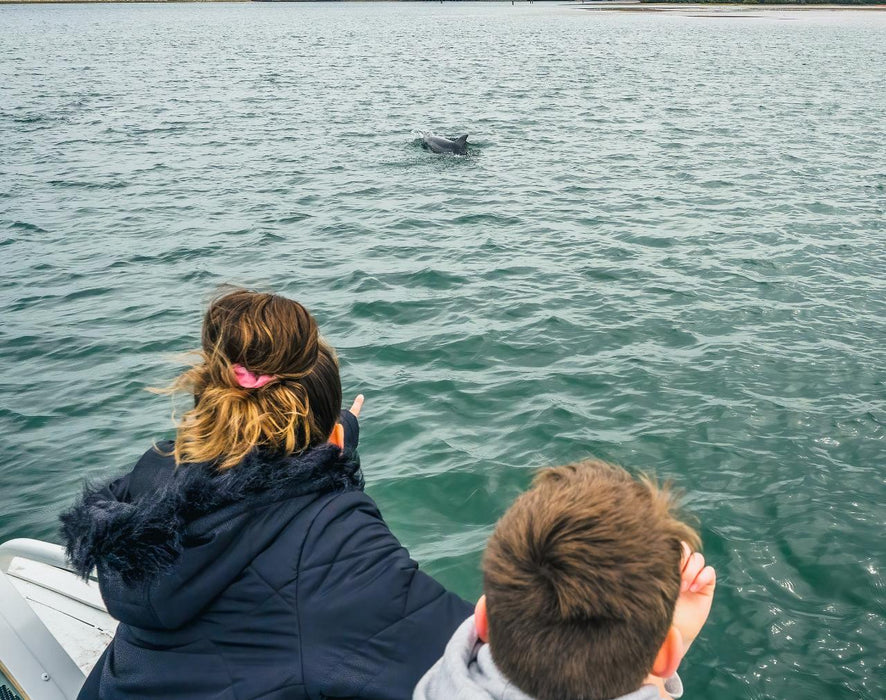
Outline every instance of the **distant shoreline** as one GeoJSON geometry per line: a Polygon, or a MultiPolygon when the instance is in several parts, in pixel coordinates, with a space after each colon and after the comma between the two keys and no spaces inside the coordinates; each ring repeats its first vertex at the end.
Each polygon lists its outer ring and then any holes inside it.
{"type": "Polygon", "coordinates": [[[313,2],[318,0],[0,0],[0,4],[8,5],[17,4],[27,5],[36,4],[175,4],[224,3],[239,3],[248,2],[258,4],[262,2],[275,1],[298,2],[313,2]]]}
{"type": "Polygon", "coordinates": [[[613,11],[636,12],[648,12],[695,9],[699,11],[729,9],[739,11],[775,11],[779,10],[802,11],[825,10],[863,10],[882,11],[886,10],[886,3],[874,3],[863,0],[847,0],[843,2],[830,0],[826,2],[799,2],[795,3],[765,0],[753,0],[734,2],[711,0],[582,0],[570,4],[582,9],[601,9],[613,11]]]}
{"type": "Polygon", "coordinates": [[[764,0],[751,0],[747,2],[721,2],[705,0],[585,0],[575,3],[569,3],[580,9],[622,12],[671,12],[691,10],[702,12],[708,12],[713,16],[728,16],[719,11],[729,10],[741,13],[775,11],[855,10],[872,11],[886,11],[886,4],[875,4],[861,0],[842,2],[810,3],[768,2],[764,0]]]}
{"type": "MultiPolygon", "coordinates": [[[[15,4],[100,4],[184,4],[215,3],[260,2],[263,0],[0,0],[0,4],[10,5],[15,4]]],[[[317,0],[286,0],[289,1],[304,2],[317,0]]]]}
{"type": "MultiPolygon", "coordinates": [[[[854,10],[886,11],[886,3],[872,3],[867,0],[830,1],[819,3],[814,1],[793,3],[764,0],[749,0],[745,2],[733,2],[713,0],[573,0],[566,2],[562,0],[532,0],[541,3],[556,3],[581,9],[629,12],[652,12],[693,9],[701,11],[708,9],[733,9],[738,11],[787,10],[854,10]]],[[[123,4],[229,3],[247,2],[256,4],[318,2],[363,2],[394,1],[439,3],[441,0],[0,0],[0,4],[123,4]]],[[[515,0],[510,4],[529,4],[529,0],[515,0]]],[[[510,0],[483,0],[506,3],[510,0]]],[[[442,0],[447,3],[464,1],[460,0],[442,0]]]]}

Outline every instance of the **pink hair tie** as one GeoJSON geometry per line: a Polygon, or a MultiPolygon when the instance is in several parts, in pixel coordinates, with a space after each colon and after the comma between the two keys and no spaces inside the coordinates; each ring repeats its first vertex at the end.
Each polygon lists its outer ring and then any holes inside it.
{"type": "Polygon", "coordinates": [[[250,389],[255,388],[259,388],[267,384],[278,377],[271,375],[255,375],[240,364],[233,364],[232,369],[237,382],[241,387],[250,389]]]}

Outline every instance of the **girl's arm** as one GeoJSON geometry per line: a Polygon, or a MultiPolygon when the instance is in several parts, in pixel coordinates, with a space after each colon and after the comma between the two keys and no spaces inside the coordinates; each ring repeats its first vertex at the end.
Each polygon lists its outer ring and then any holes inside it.
{"type": "Polygon", "coordinates": [[[333,498],[315,518],[306,537],[300,562],[297,600],[304,679],[309,696],[397,700],[411,698],[414,686],[423,674],[439,658],[456,627],[472,613],[472,606],[421,571],[385,524],[373,500],[361,492],[349,492],[333,498]]]}

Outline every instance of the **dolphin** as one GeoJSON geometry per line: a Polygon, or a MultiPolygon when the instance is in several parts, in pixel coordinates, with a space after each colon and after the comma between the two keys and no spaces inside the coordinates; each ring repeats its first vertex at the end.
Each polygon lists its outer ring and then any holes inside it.
{"type": "Polygon", "coordinates": [[[461,136],[453,140],[428,133],[422,135],[423,147],[435,153],[451,153],[463,155],[467,153],[467,134],[461,136]]]}

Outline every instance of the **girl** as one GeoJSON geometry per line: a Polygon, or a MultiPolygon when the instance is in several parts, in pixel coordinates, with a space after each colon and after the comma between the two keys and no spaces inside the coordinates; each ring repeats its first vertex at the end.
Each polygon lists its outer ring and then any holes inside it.
{"type": "Polygon", "coordinates": [[[365,493],[356,449],[361,395],[349,411],[340,411],[342,396],[338,364],[333,350],[320,338],[314,318],[300,304],[279,296],[242,290],[219,297],[204,315],[201,362],[178,378],[170,390],[184,389],[194,394],[196,406],[182,417],[174,442],[162,443],[147,451],[130,473],[101,488],[88,488],[80,500],[61,517],[69,558],[84,578],[96,567],[101,591],[110,613],[121,622],[114,639],[94,668],[78,697],[83,700],[139,698],[245,700],[296,700],[304,698],[410,698],[415,683],[441,654],[448,639],[472,607],[422,572],[386,526],[373,501],[365,493]]]}

